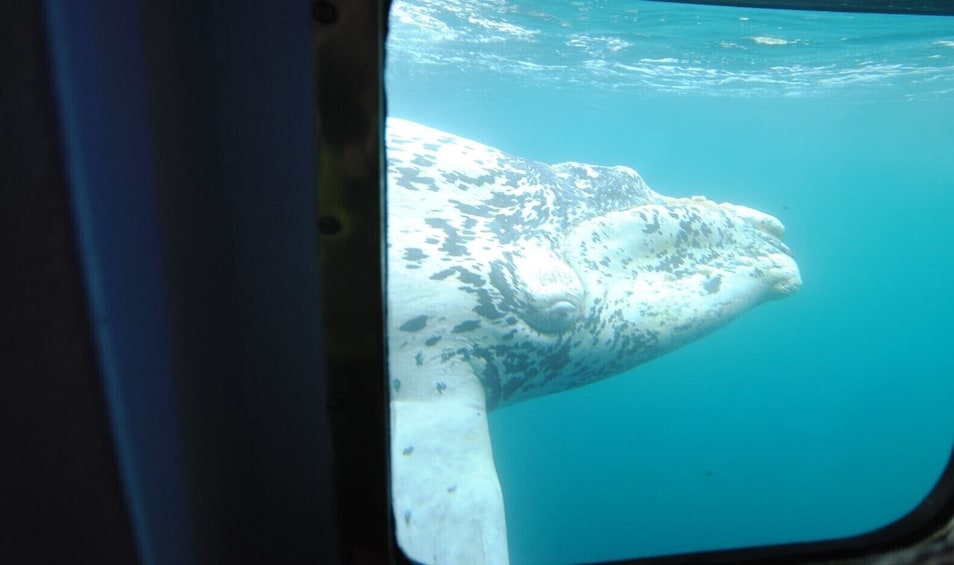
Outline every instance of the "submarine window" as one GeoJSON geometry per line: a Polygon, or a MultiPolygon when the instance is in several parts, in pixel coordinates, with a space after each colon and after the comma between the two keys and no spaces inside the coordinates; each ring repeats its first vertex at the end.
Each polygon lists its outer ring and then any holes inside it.
{"type": "Polygon", "coordinates": [[[386,54],[387,284],[392,504],[397,543],[410,559],[423,562],[570,563],[664,557],[680,561],[818,559],[881,552],[928,535],[951,517],[954,376],[951,367],[954,266],[948,231],[954,216],[954,18],[924,15],[950,11],[943,3],[841,3],[833,13],[824,2],[780,2],[785,9],[642,1],[393,1],[386,54]]]}

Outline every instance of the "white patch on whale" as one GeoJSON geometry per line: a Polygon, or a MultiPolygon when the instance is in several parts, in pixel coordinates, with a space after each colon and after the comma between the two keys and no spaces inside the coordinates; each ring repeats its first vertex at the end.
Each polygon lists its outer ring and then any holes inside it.
{"type": "Polygon", "coordinates": [[[424,563],[508,563],[504,502],[495,470],[486,412],[522,400],[581,386],[625,371],[714,330],[760,302],[794,293],[802,282],[790,250],[779,240],[785,230],[779,220],[750,208],[698,198],[673,198],[656,193],[630,168],[565,163],[548,165],[513,157],[479,143],[394,117],[387,122],[388,178],[388,346],[390,382],[392,503],[399,545],[413,560],[424,563]]]}

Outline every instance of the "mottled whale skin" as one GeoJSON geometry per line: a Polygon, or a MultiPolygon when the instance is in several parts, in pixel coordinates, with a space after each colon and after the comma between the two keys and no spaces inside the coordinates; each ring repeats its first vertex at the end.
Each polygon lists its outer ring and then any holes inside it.
{"type": "Polygon", "coordinates": [[[752,209],[698,197],[674,198],[655,193],[632,168],[565,163],[549,165],[509,156],[483,144],[393,117],[387,121],[388,193],[388,336],[390,382],[392,503],[399,545],[413,560],[423,563],[508,563],[504,500],[495,470],[486,412],[520,401],[578,387],[625,371],[713,331],[760,302],[793,294],[802,282],[790,250],[780,240],[784,226],[775,218],[752,209]]]}

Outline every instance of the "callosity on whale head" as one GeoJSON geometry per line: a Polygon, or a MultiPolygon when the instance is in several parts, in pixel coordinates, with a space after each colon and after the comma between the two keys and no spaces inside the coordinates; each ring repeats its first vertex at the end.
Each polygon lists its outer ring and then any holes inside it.
{"type": "Polygon", "coordinates": [[[412,559],[426,563],[506,563],[508,558],[503,501],[494,466],[486,418],[488,410],[537,396],[563,391],[620,373],[708,333],[760,302],[794,293],[801,284],[798,267],[781,238],[784,228],[777,219],[752,209],[698,197],[676,198],[656,194],[633,169],[568,163],[547,165],[510,156],[484,145],[394,117],[387,123],[388,177],[388,335],[391,405],[392,500],[399,544],[412,559]]]}

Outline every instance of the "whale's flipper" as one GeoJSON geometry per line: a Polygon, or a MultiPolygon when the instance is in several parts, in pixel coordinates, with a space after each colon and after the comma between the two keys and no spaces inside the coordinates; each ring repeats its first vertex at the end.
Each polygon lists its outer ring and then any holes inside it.
{"type": "Polygon", "coordinates": [[[459,379],[442,377],[433,381],[433,396],[426,400],[391,400],[391,481],[398,543],[410,558],[421,563],[493,565],[509,563],[503,498],[494,463],[482,386],[474,375],[468,374],[459,379]]]}

